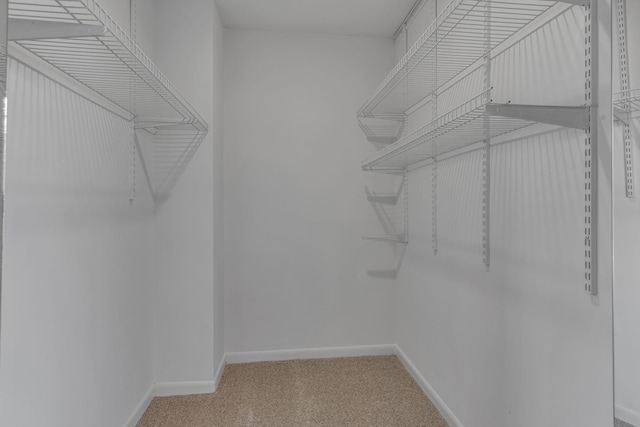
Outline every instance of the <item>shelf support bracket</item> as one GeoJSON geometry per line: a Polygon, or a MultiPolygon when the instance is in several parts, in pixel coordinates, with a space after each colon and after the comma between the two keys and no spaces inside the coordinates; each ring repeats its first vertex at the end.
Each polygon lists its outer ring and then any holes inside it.
{"type": "MultiPolygon", "coordinates": [[[[491,122],[487,113],[485,114],[483,126],[484,136],[484,145],[482,157],[482,177],[483,181],[482,196],[482,224],[483,234],[482,238],[483,260],[485,267],[488,272],[490,265],[490,220],[491,206],[490,202],[491,178],[490,144],[491,138],[491,122]]],[[[483,61],[483,77],[484,83],[483,102],[488,105],[491,99],[490,94],[492,88],[491,77],[491,42],[492,38],[491,17],[491,2],[485,2],[484,20],[485,30],[485,51],[483,61]]]]}
{"type": "Polygon", "coordinates": [[[106,31],[105,27],[101,25],[73,24],[49,21],[18,19],[10,18],[8,21],[8,39],[11,41],[28,40],[62,38],[71,38],[97,36],[104,35],[106,31]]]}
{"type": "Polygon", "coordinates": [[[624,109],[614,106],[613,109],[613,116],[615,121],[618,121],[625,125],[629,125],[631,122],[631,118],[629,112],[624,110],[624,109]]]}
{"type": "Polygon", "coordinates": [[[532,105],[510,104],[487,104],[486,109],[487,113],[492,116],[500,116],[566,127],[583,130],[588,129],[590,124],[590,107],[586,106],[550,106],[532,105]]]}

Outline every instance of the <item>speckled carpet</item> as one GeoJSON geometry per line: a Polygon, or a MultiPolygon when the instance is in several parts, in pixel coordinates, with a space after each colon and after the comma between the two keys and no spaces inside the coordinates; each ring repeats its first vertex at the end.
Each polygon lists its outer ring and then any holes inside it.
{"type": "Polygon", "coordinates": [[[630,424],[618,419],[615,419],[615,423],[614,427],[635,427],[631,424],[630,424]]]}
{"type": "Polygon", "coordinates": [[[337,427],[341,426],[420,427],[447,427],[447,424],[395,356],[367,357],[233,364],[226,366],[216,394],[154,398],[137,427],[313,427],[318,426],[337,427]]]}

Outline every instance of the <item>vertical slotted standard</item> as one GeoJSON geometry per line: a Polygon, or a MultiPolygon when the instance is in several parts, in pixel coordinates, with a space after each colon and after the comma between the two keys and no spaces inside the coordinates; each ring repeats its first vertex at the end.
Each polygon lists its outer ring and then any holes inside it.
{"type": "Polygon", "coordinates": [[[590,4],[585,7],[585,105],[591,105],[590,125],[585,132],[584,166],[585,180],[585,201],[584,205],[585,215],[585,280],[584,291],[592,295],[597,295],[597,274],[596,270],[597,248],[597,220],[596,216],[597,198],[597,144],[594,137],[597,133],[597,100],[591,84],[597,78],[596,73],[598,69],[593,67],[597,62],[594,49],[593,41],[597,40],[594,36],[597,29],[597,0],[591,0],[590,4]]]}
{"type": "Polygon", "coordinates": [[[404,242],[408,244],[409,228],[408,208],[409,188],[409,174],[406,170],[403,177],[403,209],[404,231],[404,242]]]}
{"type": "MultiPolygon", "coordinates": [[[[403,222],[404,242],[408,244],[409,232],[408,202],[409,184],[409,174],[407,168],[405,168],[403,179],[403,222]]],[[[409,86],[409,78],[407,78],[405,82],[405,110],[404,117],[403,136],[407,136],[408,130],[407,124],[408,122],[408,116],[406,112],[408,110],[409,86]]],[[[409,39],[408,22],[404,22],[405,40],[405,55],[409,50],[409,39]]]]}
{"type": "MultiPolygon", "coordinates": [[[[129,202],[133,205],[136,195],[136,151],[137,137],[134,123],[133,120],[130,124],[131,137],[129,143],[130,147],[129,154],[130,158],[129,187],[130,187],[129,202]]],[[[137,22],[136,7],[136,0],[131,0],[130,5],[130,32],[132,40],[135,44],[137,41],[136,26],[137,22]]],[[[130,76],[130,97],[131,111],[136,115],[135,96],[136,98],[136,80],[134,76],[130,76]]]]}
{"type": "Polygon", "coordinates": [[[4,217],[5,170],[6,123],[7,111],[6,86],[7,42],[8,30],[8,0],[0,0],[0,302],[1,304],[3,253],[4,217]]]}
{"type": "Polygon", "coordinates": [[[438,191],[437,180],[438,176],[437,172],[438,166],[438,162],[436,158],[434,158],[432,166],[432,243],[434,254],[437,254],[438,250],[438,235],[437,228],[438,224],[437,219],[438,211],[437,207],[438,195],[438,191]]]}
{"type": "MultiPolygon", "coordinates": [[[[627,31],[626,6],[626,0],[617,0],[617,27],[619,55],[619,65],[621,92],[623,99],[628,99],[630,95],[630,79],[628,66],[627,31]]],[[[626,116],[626,120],[623,124],[624,157],[625,173],[625,189],[627,198],[634,198],[634,192],[633,162],[632,143],[630,128],[631,113],[630,112],[630,104],[626,103],[622,106],[626,116]]]]}
{"type": "MultiPolygon", "coordinates": [[[[483,173],[483,197],[482,195],[483,211],[482,219],[483,225],[483,261],[487,270],[490,265],[490,174],[490,141],[491,137],[490,120],[489,115],[485,112],[483,127],[484,132],[483,165],[482,169],[483,173]]],[[[486,105],[491,102],[490,91],[491,93],[491,1],[486,1],[484,14],[485,36],[485,51],[483,60],[484,64],[483,72],[484,86],[483,103],[486,105]]]]}
{"type": "MultiPolygon", "coordinates": [[[[432,243],[434,254],[437,254],[438,250],[438,188],[437,184],[438,178],[438,161],[436,157],[434,157],[432,167],[432,243]]],[[[434,81],[434,85],[435,89],[432,95],[431,108],[431,121],[435,121],[438,117],[437,103],[438,93],[438,78],[437,74],[438,66],[438,30],[435,31],[434,50],[434,59],[432,63],[432,77],[434,81]]],[[[432,4],[433,8],[432,13],[434,20],[437,20],[438,13],[437,10],[437,0],[432,0],[432,4]]],[[[437,138],[434,142],[434,152],[437,152],[437,138]]]]}

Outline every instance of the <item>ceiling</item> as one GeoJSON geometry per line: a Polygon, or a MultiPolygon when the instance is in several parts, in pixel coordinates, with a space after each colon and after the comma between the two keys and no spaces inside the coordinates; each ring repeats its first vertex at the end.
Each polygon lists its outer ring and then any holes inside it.
{"type": "Polygon", "coordinates": [[[416,0],[216,0],[224,28],[256,29],[264,30],[327,33],[334,34],[392,37],[411,9],[416,0]]]}

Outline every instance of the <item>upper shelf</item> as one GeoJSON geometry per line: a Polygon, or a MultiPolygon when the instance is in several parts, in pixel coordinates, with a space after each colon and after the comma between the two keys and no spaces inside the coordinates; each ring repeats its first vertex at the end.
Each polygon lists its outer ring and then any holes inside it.
{"type": "MultiPolygon", "coordinates": [[[[358,117],[397,118],[462,72],[485,55],[486,51],[485,39],[486,33],[487,5],[490,5],[491,38],[490,45],[492,50],[549,9],[558,2],[542,0],[535,2],[527,2],[520,0],[506,1],[452,0],[410,49],[377,89],[374,95],[358,110],[358,117]]],[[[579,2],[569,1],[575,4],[579,2]]]]}
{"type": "Polygon", "coordinates": [[[362,163],[362,169],[369,171],[388,173],[395,173],[412,165],[470,145],[484,140],[485,118],[489,120],[490,137],[492,138],[521,129],[536,123],[544,123],[580,129],[586,129],[589,125],[590,107],[584,106],[568,107],[503,104],[486,103],[484,95],[479,95],[453,110],[445,114],[423,127],[381,150],[362,163]]]}
{"type": "Polygon", "coordinates": [[[152,182],[155,195],[166,193],[206,135],[208,125],[205,121],[133,41],[130,37],[95,0],[9,0],[9,39],[131,114],[136,129],[144,129],[157,136],[153,162],[155,166],[152,182]]]}

